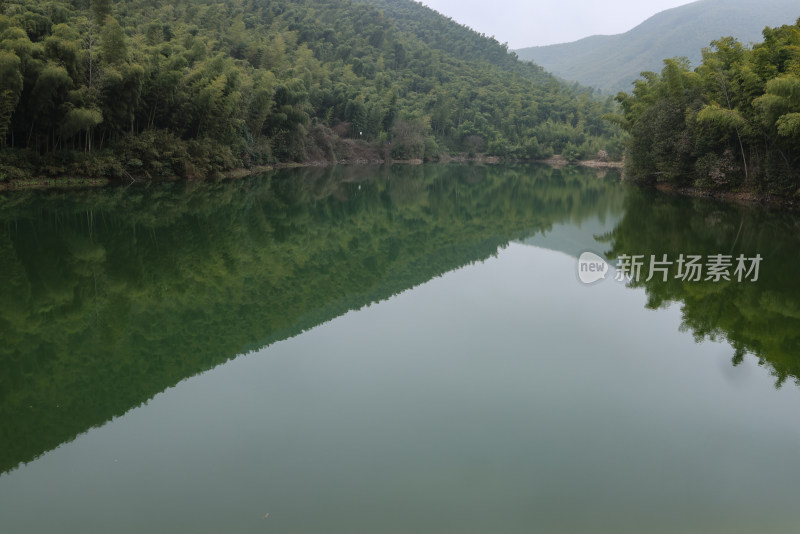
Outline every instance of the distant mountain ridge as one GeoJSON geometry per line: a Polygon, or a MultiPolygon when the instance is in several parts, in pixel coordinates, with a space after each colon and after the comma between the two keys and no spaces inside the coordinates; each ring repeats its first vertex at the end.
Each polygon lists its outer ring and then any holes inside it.
{"type": "Polygon", "coordinates": [[[571,43],[524,48],[515,51],[520,59],[532,61],[559,77],[608,92],[627,91],[643,71],[661,71],[663,58],[688,57],[694,67],[699,64],[702,48],[709,46],[710,42],[724,36],[732,36],[745,44],[761,41],[763,28],[794,23],[800,16],[800,2],[793,0],[702,0],[686,5],[660,12],[624,34],[591,36],[571,43]]]}

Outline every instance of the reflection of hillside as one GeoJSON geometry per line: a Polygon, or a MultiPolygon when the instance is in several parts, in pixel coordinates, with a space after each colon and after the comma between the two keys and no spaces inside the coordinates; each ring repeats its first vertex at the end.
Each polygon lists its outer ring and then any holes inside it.
{"type": "Polygon", "coordinates": [[[619,188],[577,172],[536,168],[422,167],[293,170],[258,178],[222,183],[167,184],[157,187],[59,193],[33,193],[0,197],[0,267],[4,275],[0,296],[0,473],[135,407],[166,388],[244,352],[296,334],[351,310],[384,299],[460,266],[489,257],[508,242],[561,221],[576,220],[619,209],[623,200],[619,188]]]}
{"type": "Polygon", "coordinates": [[[522,240],[522,244],[538,247],[560,252],[576,258],[586,251],[602,254],[607,246],[605,237],[613,230],[621,217],[614,214],[599,214],[581,221],[576,221],[572,223],[554,223],[550,229],[522,240]]]}
{"type": "Polygon", "coordinates": [[[666,283],[657,277],[649,282],[640,281],[632,285],[646,288],[649,307],[656,308],[678,301],[682,306],[683,328],[692,332],[699,341],[706,338],[727,340],[734,348],[733,363],[738,364],[747,352],[755,354],[761,363],[769,366],[780,385],[788,378],[800,379],[800,278],[797,274],[797,251],[800,247],[800,225],[794,213],[774,213],[763,209],[722,204],[702,199],[690,199],[654,194],[648,191],[633,190],[627,198],[625,214],[613,233],[610,258],[622,254],[667,255],[670,260],[682,254],[725,254],[763,257],[757,282],[685,282],[670,276],[666,283]]]}

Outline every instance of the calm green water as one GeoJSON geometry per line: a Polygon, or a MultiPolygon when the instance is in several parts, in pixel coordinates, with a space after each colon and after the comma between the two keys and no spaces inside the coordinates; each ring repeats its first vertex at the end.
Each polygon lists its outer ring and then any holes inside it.
{"type": "Polygon", "coordinates": [[[796,215],[664,195],[623,186],[612,173],[602,179],[588,171],[539,167],[397,166],[288,171],[229,183],[170,184],[93,191],[14,193],[0,199],[0,533],[18,533],[643,533],[796,533],[800,523],[800,271],[797,267],[800,233],[796,215]],[[579,282],[577,256],[588,250],[611,260],[628,255],[761,255],[758,280],[685,281],[673,275],[621,282],[610,276],[592,285],[579,282]]]}

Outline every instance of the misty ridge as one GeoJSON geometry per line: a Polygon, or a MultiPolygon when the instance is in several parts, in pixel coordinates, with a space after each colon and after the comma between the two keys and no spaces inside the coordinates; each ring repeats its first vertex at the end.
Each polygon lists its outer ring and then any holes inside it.
{"type": "Polygon", "coordinates": [[[800,6],[795,0],[702,0],[660,12],[625,33],[613,35],[596,35],[568,43],[521,48],[513,51],[523,60],[532,61],[558,77],[613,94],[619,91],[630,91],[633,82],[645,71],[661,72],[664,59],[686,56],[694,67],[700,63],[702,49],[708,47],[713,40],[728,36],[734,37],[745,45],[763,40],[762,31],[766,26],[773,27],[794,23],[800,16],[800,6]]]}

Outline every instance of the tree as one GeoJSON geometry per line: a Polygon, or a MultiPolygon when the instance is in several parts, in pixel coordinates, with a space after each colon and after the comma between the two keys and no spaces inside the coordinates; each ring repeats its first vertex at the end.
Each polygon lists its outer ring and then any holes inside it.
{"type": "Polygon", "coordinates": [[[23,86],[23,79],[20,70],[21,60],[16,54],[4,50],[0,50],[0,146],[5,146],[12,115],[18,103],[23,86]]]}
{"type": "Polygon", "coordinates": [[[98,109],[74,108],[67,112],[62,122],[59,130],[61,135],[67,138],[72,137],[80,133],[84,133],[84,150],[88,152],[92,151],[92,139],[91,130],[102,122],[102,114],[98,109]]]}
{"type": "Polygon", "coordinates": [[[32,135],[37,124],[44,135],[45,150],[55,146],[55,132],[65,113],[65,105],[72,85],[72,81],[64,67],[53,63],[47,63],[39,75],[32,90],[30,99],[34,112],[34,121],[31,125],[30,131],[32,135]]]}
{"type": "Polygon", "coordinates": [[[740,170],[745,184],[784,193],[794,193],[800,185],[800,62],[796,52],[800,44],[800,20],[796,25],[764,30],[765,42],[748,49],[732,38],[723,38],[712,42],[712,47],[703,51],[703,62],[693,73],[678,61],[668,60],[661,74],[646,73],[636,82],[632,94],[618,94],[622,116],[613,120],[632,133],[627,152],[627,167],[631,174],[685,181],[694,178],[700,186],[738,185],[730,177],[740,170]]]}
{"type": "Polygon", "coordinates": [[[102,56],[105,63],[109,65],[118,65],[127,59],[127,47],[125,34],[119,23],[113,17],[108,16],[105,20],[101,33],[102,56]]]}
{"type": "Polygon", "coordinates": [[[112,0],[90,0],[90,8],[95,21],[98,24],[102,24],[105,20],[107,16],[110,16],[111,12],[112,0]]]}
{"type": "Polygon", "coordinates": [[[396,121],[391,129],[392,149],[392,157],[400,159],[420,159],[424,157],[425,151],[425,137],[426,127],[421,121],[409,121],[400,119],[396,121]]]}

